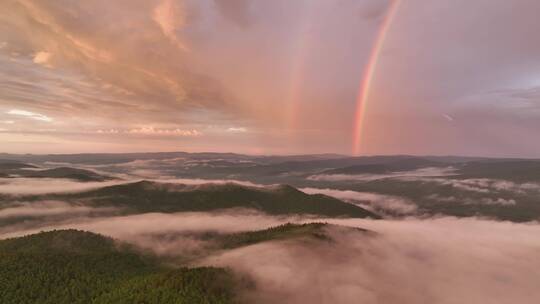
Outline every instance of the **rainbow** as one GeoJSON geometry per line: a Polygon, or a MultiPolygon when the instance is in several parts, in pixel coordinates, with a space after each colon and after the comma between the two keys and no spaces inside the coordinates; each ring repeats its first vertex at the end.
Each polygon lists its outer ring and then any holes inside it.
{"type": "Polygon", "coordinates": [[[314,20],[319,8],[318,6],[313,5],[309,5],[304,8],[303,13],[299,18],[300,22],[300,26],[297,35],[296,43],[292,49],[293,53],[291,66],[288,92],[286,100],[288,105],[287,110],[286,124],[289,128],[294,129],[298,121],[299,113],[301,107],[303,88],[306,80],[304,73],[309,55],[309,51],[314,42],[312,37],[309,33],[314,20]]]}
{"type": "Polygon", "coordinates": [[[375,72],[387,34],[402,0],[392,0],[380,27],[370,54],[369,60],[364,72],[359,88],[359,93],[356,100],[357,107],[355,115],[353,137],[353,155],[359,155],[361,151],[362,135],[364,119],[367,106],[367,102],[370,94],[370,90],[374,77],[375,72]]]}

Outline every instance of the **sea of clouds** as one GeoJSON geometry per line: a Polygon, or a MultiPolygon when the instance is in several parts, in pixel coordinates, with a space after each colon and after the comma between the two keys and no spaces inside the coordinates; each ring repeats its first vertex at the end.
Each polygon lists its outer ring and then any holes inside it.
{"type": "Polygon", "coordinates": [[[251,278],[255,283],[255,289],[244,291],[241,297],[247,301],[262,303],[474,303],[537,303],[540,293],[536,285],[540,276],[540,227],[539,223],[519,224],[470,218],[466,219],[453,218],[389,220],[347,219],[310,219],[299,217],[276,217],[240,210],[232,210],[225,212],[201,213],[195,212],[171,214],[154,213],[126,216],[87,218],[81,217],[70,220],[45,224],[39,228],[19,226],[0,230],[0,238],[14,237],[44,230],[75,228],[103,234],[131,243],[160,255],[183,255],[204,250],[205,242],[193,236],[208,231],[227,233],[263,229],[288,222],[302,223],[316,220],[338,225],[330,226],[327,231],[334,241],[275,241],[212,254],[196,261],[193,265],[210,265],[228,267],[237,273],[251,278]],[[364,228],[376,233],[366,233],[354,230],[344,230],[340,226],[364,228]],[[172,233],[181,237],[163,238],[172,233]]]}
{"type": "MultiPolygon", "coordinates": [[[[414,217],[416,209],[415,203],[395,196],[336,189],[302,188],[303,192],[324,194],[384,213],[406,215],[406,218],[391,220],[317,218],[298,216],[271,216],[241,209],[216,212],[154,213],[117,216],[109,214],[115,211],[76,205],[60,201],[17,201],[0,207],[0,221],[6,221],[0,228],[0,239],[21,236],[46,230],[73,228],[100,233],[134,245],[162,256],[196,255],[204,251],[208,243],[197,236],[207,232],[230,233],[263,229],[286,223],[326,222],[332,224],[325,230],[334,241],[319,241],[291,240],[267,242],[227,251],[212,252],[192,261],[192,265],[210,265],[228,267],[240,275],[248,277],[255,282],[255,289],[244,290],[241,294],[243,301],[255,303],[382,303],[395,304],[440,303],[444,304],[479,303],[505,304],[510,303],[538,303],[540,291],[537,287],[540,276],[540,226],[538,222],[520,224],[475,218],[460,219],[451,217],[420,219],[414,217]],[[14,217],[35,218],[39,221],[7,223],[14,217]],[[356,227],[370,230],[375,233],[367,233],[342,227],[356,227]]],[[[136,181],[131,179],[84,183],[69,180],[12,178],[0,180],[0,195],[21,195],[82,191],[136,181]]],[[[521,184],[483,179],[458,180],[426,177],[422,171],[415,175],[400,176],[395,178],[424,179],[434,182],[446,183],[463,190],[481,192],[494,190],[507,191],[537,191],[536,184],[521,184]]],[[[219,184],[233,182],[252,187],[263,187],[259,184],[243,181],[163,178],[157,175],[153,181],[192,185],[211,183],[219,184]]],[[[504,201],[482,202],[486,204],[516,204],[510,200],[504,201]]]]}

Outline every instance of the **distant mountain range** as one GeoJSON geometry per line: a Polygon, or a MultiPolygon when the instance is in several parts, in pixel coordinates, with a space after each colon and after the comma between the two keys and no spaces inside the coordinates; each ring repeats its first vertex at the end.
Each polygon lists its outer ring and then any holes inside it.
{"type": "MultiPolygon", "coordinates": [[[[48,178],[81,182],[97,182],[117,180],[121,185],[107,187],[102,186],[88,192],[23,196],[24,200],[32,202],[55,199],[76,205],[119,208],[121,214],[157,212],[207,211],[231,208],[248,208],[274,215],[307,214],[322,216],[379,217],[375,212],[388,215],[400,215],[389,209],[395,201],[404,200],[415,207],[414,215],[427,216],[448,215],[462,217],[478,216],[519,222],[539,220],[540,216],[540,160],[533,159],[489,158],[449,156],[409,156],[405,155],[353,157],[331,154],[283,156],[254,156],[229,153],[201,153],[170,152],[164,153],[92,154],[60,155],[24,155],[0,154],[0,176],[5,184],[20,177],[37,179],[48,178]],[[280,191],[234,185],[177,189],[181,186],[171,184],[163,185],[162,180],[197,179],[197,183],[237,181],[269,186],[279,184],[286,185],[280,191]],[[348,192],[346,202],[342,196],[308,195],[294,189],[305,188],[348,192]],[[375,201],[355,192],[388,196],[381,202],[375,201]]],[[[16,200],[0,191],[0,207],[16,200]]]]}

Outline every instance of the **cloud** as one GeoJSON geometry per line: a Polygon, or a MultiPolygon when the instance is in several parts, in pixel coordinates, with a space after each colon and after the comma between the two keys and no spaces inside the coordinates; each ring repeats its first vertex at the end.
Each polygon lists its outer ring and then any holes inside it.
{"type": "Polygon", "coordinates": [[[152,126],[143,126],[143,127],[128,129],[99,129],[94,132],[100,134],[126,134],[164,136],[172,136],[191,137],[195,137],[203,135],[203,133],[195,129],[191,130],[186,130],[177,128],[173,129],[163,128],[156,128],[152,126]]]}
{"type": "Polygon", "coordinates": [[[45,115],[28,111],[25,110],[13,109],[6,112],[7,114],[25,117],[31,119],[46,122],[51,122],[54,120],[53,119],[45,115]]]}
{"type": "Polygon", "coordinates": [[[99,188],[118,184],[127,183],[128,181],[117,181],[97,182],[79,182],[67,179],[47,178],[0,178],[0,194],[20,195],[39,194],[73,192],[77,192],[99,188]]]}
{"type": "Polygon", "coordinates": [[[242,27],[247,27],[253,22],[252,17],[249,11],[250,1],[246,0],[214,0],[215,4],[222,16],[231,21],[235,24],[242,27]]]}
{"type": "Polygon", "coordinates": [[[406,177],[401,179],[405,181],[410,180],[414,180],[437,183],[443,185],[447,185],[460,190],[487,194],[497,192],[512,192],[515,194],[524,194],[532,192],[540,192],[540,184],[528,182],[526,183],[518,183],[510,181],[497,179],[481,178],[462,179],[442,178],[410,177],[406,177]]]}
{"type": "Polygon", "coordinates": [[[247,210],[228,211],[207,213],[199,212],[185,212],[173,214],[155,213],[149,213],[136,215],[89,218],[75,218],[58,222],[52,222],[44,221],[39,228],[26,228],[24,224],[7,228],[0,232],[0,237],[4,238],[37,232],[41,230],[64,229],[70,228],[86,230],[111,236],[127,241],[138,238],[140,235],[165,234],[185,232],[206,232],[211,231],[225,233],[229,233],[266,228],[284,223],[288,220],[299,220],[299,217],[273,217],[247,210]]]}
{"type": "Polygon", "coordinates": [[[185,19],[184,12],[180,6],[179,1],[169,0],[163,0],[153,11],[152,18],[158,25],[165,36],[175,45],[182,50],[187,51],[186,47],[179,39],[176,32],[184,26],[185,26],[185,19]]]}
{"type": "Polygon", "coordinates": [[[50,62],[52,55],[51,53],[43,51],[39,51],[41,52],[38,52],[34,55],[33,62],[37,64],[42,65],[46,67],[52,67],[51,63],[50,62]]]}
{"type": "Polygon", "coordinates": [[[161,178],[153,180],[157,182],[168,183],[176,183],[188,185],[194,185],[217,184],[227,184],[232,183],[244,186],[262,188],[270,188],[278,185],[266,185],[254,183],[249,181],[245,181],[232,179],[204,179],[198,178],[194,179],[182,178],[176,178],[170,179],[164,178],[161,178]]]}
{"type": "Polygon", "coordinates": [[[468,219],[443,218],[435,220],[378,221],[366,220],[328,220],[334,223],[348,226],[365,228],[378,232],[376,236],[359,233],[345,233],[340,229],[328,231],[336,242],[329,243],[293,242],[269,243],[233,250],[208,259],[200,264],[226,266],[254,279],[257,287],[243,295],[249,300],[259,303],[374,303],[448,303],[534,303],[540,294],[535,286],[536,279],[540,274],[540,262],[537,258],[540,226],[468,219]]]}
{"type": "Polygon", "coordinates": [[[247,132],[247,129],[243,127],[229,127],[227,130],[227,132],[236,133],[243,133],[247,132]]]}
{"type": "MultiPolygon", "coordinates": [[[[47,134],[60,137],[54,142],[59,143],[73,140],[65,133],[75,133],[92,141],[92,131],[116,129],[134,130],[149,125],[158,130],[186,135],[208,124],[206,120],[212,118],[212,124],[225,126],[232,117],[237,118],[238,110],[234,105],[227,105],[233,98],[218,80],[195,64],[198,60],[178,49],[187,47],[180,37],[187,20],[183,20],[188,9],[178,1],[126,1],[112,2],[99,0],[91,3],[49,3],[28,0],[2,3],[2,12],[13,12],[9,14],[0,13],[1,32],[9,31],[7,51],[16,50],[22,55],[13,60],[6,59],[5,52],[0,53],[0,81],[5,84],[5,89],[0,92],[0,104],[10,102],[14,108],[24,107],[27,112],[43,110],[53,114],[62,125],[55,131],[47,134]],[[53,58],[55,69],[38,69],[34,63],[50,65],[53,58]],[[118,120],[118,112],[124,113],[118,120]]],[[[16,129],[24,133],[38,130],[35,126],[29,125],[16,129]]]]}
{"type": "MultiPolygon", "coordinates": [[[[365,18],[370,20],[374,20],[379,18],[384,15],[388,7],[389,3],[386,2],[388,1],[377,1],[369,0],[367,1],[363,1],[362,4],[363,4],[360,8],[360,14],[362,18],[365,18]]],[[[393,1],[395,0],[391,0],[389,1],[393,1]]]]}
{"type": "Polygon", "coordinates": [[[315,194],[317,193],[326,195],[355,204],[373,211],[377,213],[386,213],[392,215],[399,215],[414,214],[417,210],[417,206],[411,201],[400,197],[373,193],[352,191],[348,190],[325,189],[315,188],[301,188],[300,190],[309,194],[315,194]]]}
{"type": "MultiPolygon", "coordinates": [[[[151,181],[159,183],[180,184],[192,186],[218,184],[228,184],[232,183],[248,187],[265,188],[271,189],[278,185],[266,185],[245,181],[230,179],[200,179],[178,178],[172,178],[168,177],[158,170],[146,169],[142,168],[140,169],[129,170],[129,174],[119,174],[118,176],[126,179],[120,180],[115,180],[100,182],[80,182],[68,179],[52,178],[0,178],[0,194],[20,195],[77,192],[85,191],[114,185],[118,185],[136,182],[141,180],[141,176],[151,181]]],[[[111,175],[107,170],[106,174],[111,175]]],[[[125,167],[125,164],[120,165],[125,167]]]]}
{"type": "Polygon", "coordinates": [[[388,178],[397,178],[401,179],[414,178],[426,177],[445,176],[455,175],[455,168],[450,167],[444,168],[430,167],[422,168],[415,170],[410,171],[394,172],[386,174],[319,174],[313,175],[308,177],[309,180],[320,181],[370,181],[388,178]]]}
{"type": "Polygon", "coordinates": [[[482,205],[483,204],[490,205],[496,205],[511,206],[516,205],[516,201],[513,199],[506,199],[502,198],[492,199],[485,198],[481,200],[482,205]]]}
{"type": "Polygon", "coordinates": [[[202,134],[200,131],[196,130],[184,130],[176,128],[177,129],[157,129],[153,127],[149,126],[151,127],[144,127],[127,130],[126,132],[132,134],[156,135],[168,135],[183,136],[192,137],[201,136],[202,134]]]}
{"type": "Polygon", "coordinates": [[[447,121],[452,122],[454,121],[454,118],[451,116],[447,114],[443,114],[443,116],[447,121]]]}
{"type": "Polygon", "coordinates": [[[435,194],[430,195],[426,198],[442,202],[459,203],[470,205],[493,205],[508,206],[512,206],[516,205],[517,201],[513,199],[499,198],[460,198],[453,196],[442,196],[435,194]]]}
{"type": "Polygon", "coordinates": [[[41,201],[37,202],[19,202],[12,204],[8,207],[0,209],[0,219],[6,219],[20,217],[40,217],[40,220],[44,220],[45,217],[62,215],[77,216],[91,213],[108,212],[116,211],[112,208],[94,208],[83,206],[76,206],[60,201],[41,201]]]}
{"type": "MultiPolygon", "coordinates": [[[[10,143],[5,150],[26,152],[40,146],[40,142],[53,142],[52,152],[82,151],[86,148],[121,151],[141,150],[148,147],[170,150],[179,147],[176,138],[164,138],[157,144],[106,134],[95,136],[94,130],[129,129],[148,124],[161,129],[197,130],[209,134],[205,126],[216,126],[209,145],[187,136],[181,146],[197,150],[233,150],[246,153],[285,153],[350,152],[350,141],[359,79],[369,59],[388,1],[254,1],[238,0],[204,1],[143,0],[49,1],[19,0],[0,3],[0,83],[0,102],[2,106],[46,113],[63,124],[54,132],[26,137],[27,145],[10,143]],[[249,126],[250,136],[229,136],[225,131],[232,123],[249,126]],[[34,63],[34,59],[54,64],[55,69],[46,69],[34,63]]],[[[371,90],[373,102],[365,114],[364,153],[369,154],[443,154],[536,156],[540,143],[531,139],[539,128],[538,88],[540,43],[534,40],[539,2],[534,0],[509,1],[505,0],[456,0],[449,4],[441,1],[409,1],[399,9],[381,54],[375,81],[371,90]],[[449,122],[443,113],[459,119],[459,124],[449,122]]],[[[37,130],[36,126],[28,125],[2,135],[1,142],[13,142],[15,137],[37,130]]]]}
{"type": "MultiPolygon", "coordinates": [[[[283,153],[289,150],[322,152],[331,146],[340,151],[349,144],[344,134],[349,127],[349,121],[338,114],[348,112],[357,89],[357,77],[374,28],[358,20],[357,4],[304,2],[254,2],[238,0],[224,1],[124,0],[114,1],[98,0],[90,2],[47,2],[31,0],[2,2],[0,12],[0,35],[7,44],[0,52],[0,81],[3,85],[0,95],[0,105],[47,113],[59,123],[56,131],[36,132],[39,128],[34,125],[19,126],[0,139],[14,141],[23,134],[37,146],[41,141],[54,143],[47,152],[66,153],[88,149],[114,151],[140,151],[151,146],[163,151],[177,149],[178,143],[174,137],[155,139],[150,143],[112,133],[94,134],[99,130],[128,130],[148,126],[165,130],[198,130],[210,139],[204,142],[186,135],[181,144],[193,150],[240,150],[245,153],[283,153]],[[293,85],[292,69],[297,63],[305,62],[305,68],[298,68],[298,76],[305,75],[306,85],[299,91],[309,91],[300,101],[295,126],[288,126],[289,114],[286,96],[293,85]],[[236,124],[247,127],[251,136],[232,136],[225,130],[236,124]],[[34,56],[40,62],[54,64],[54,69],[44,69],[34,63],[34,56]],[[347,37],[348,48],[341,48],[341,37],[347,37]],[[292,137],[306,138],[302,144],[296,144],[292,137]],[[324,118],[325,128],[316,122],[324,118]],[[345,100],[338,105],[330,100],[345,100]]],[[[26,152],[32,144],[11,143],[8,152],[26,152]]]]}
{"type": "MultiPolygon", "coordinates": [[[[335,241],[284,241],[270,242],[217,253],[193,264],[224,266],[255,281],[255,288],[241,293],[242,299],[257,303],[336,303],[340,304],[359,303],[401,303],[405,304],[428,303],[490,303],[499,304],[514,303],[533,304],[540,295],[536,286],[540,271],[540,262],[538,258],[540,227],[538,223],[520,224],[474,219],[441,218],[425,220],[409,219],[402,220],[334,219],[316,219],[338,225],[368,229],[377,233],[365,233],[340,227],[328,227],[326,231],[335,241]]],[[[315,220],[298,217],[274,217],[240,210],[227,212],[162,214],[157,213],[95,218],[75,217],[55,223],[49,222],[39,227],[13,226],[0,229],[0,238],[14,237],[44,230],[75,228],[104,234],[132,243],[161,255],[201,254],[207,244],[196,235],[206,232],[230,233],[262,229],[288,222],[309,222],[315,220]]]]}

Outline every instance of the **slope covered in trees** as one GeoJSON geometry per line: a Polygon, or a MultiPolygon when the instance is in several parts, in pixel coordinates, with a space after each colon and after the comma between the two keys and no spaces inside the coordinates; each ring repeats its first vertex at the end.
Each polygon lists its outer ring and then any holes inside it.
{"type": "MultiPolygon", "coordinates": [[[[49,304],[76,303],[111,304],[126,303],[218,303],[235,303],[239,298],[239,293],[246,288],[256,288],[249,279],[245,278],[241,280],[227,269],[212,267],[172,267],[169,259],[146,254],[132,246],[95,233],[76,230],[56,230],[0,241],[0,303],[24,304],[29,303],[49,304]]],[[[296,240],[332,241],[324,229],[329,226],[324,223],[292,224],[289,223],[263,230],[214,235],[210,238],[214,245],[198,259],[203,259],[211,254],[268,241],[297,239],[296,240]]]]}
{"type": "Polygon", "coordinates": [[[344,202],[338,199],[319,194],[309,195],[290,186],[285,185],[274,187],[273,189],[249,187],[236,184],[211,184],[196,186],[141,181],[126,184],[104,187],[99,189],[78,193],[54,194],[24,197],[26,201],[54,200],[70,202],[79,205],[85,205],[95,207],[106,207],[121,208],[126,213],[162,212],[167,213],[191,211],[209,211],[232,208],[241,208],[254,209],[271,215],[294,214],[308,214],[332,217],[338,217],[379,218],[379,216],[358,206],[344,202]]]}
{"type": "Polygon", "coordinates": [[[61,230],[41,233],[20,238],[0,241],[0,303],[24,304],[31,303],[55,304],[68,303],[232,303],[234,291],[232,276],[225,270],[211,267],[170,269],[160,266],[157,260],[140,254],[128,246],[120,244],[111,239],[93,233],[73,230],[61,230]]]}

